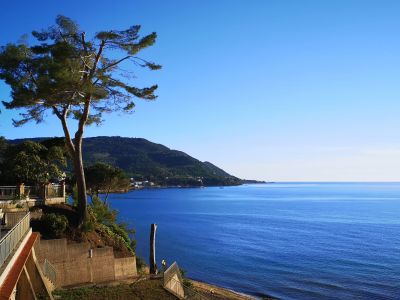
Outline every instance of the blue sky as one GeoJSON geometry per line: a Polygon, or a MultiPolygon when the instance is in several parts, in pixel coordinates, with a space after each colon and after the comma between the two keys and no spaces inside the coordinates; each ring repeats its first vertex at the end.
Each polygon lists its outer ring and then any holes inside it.
{"type": "MultiPolygon", "coordinates": [[[[56,14],[63,14],[76,20],[89,34],[104,29],[123,29],[134,24],[141,24],[143,33],[158,32],[157,44],[142,53],[142,57],[154,60],[164,66],[160,72],[138,72],[137,85],[159,83],[158,100],[152,103],[137,101],[137,109],[133,115],[108,115],[103,126],[87,128],[86,136],[113,135],[144,138],[184,151],[197,158],[210,161],[239,177],[262,179],[276,181],[400,181],[400,17],[400,1],[356,1],[346,0],[316,1],[251,0],[185,1],[172,0],[168,1],[8,1],[2,4],[0,44],[16,41],[22,34],[53,24],[56,14]]],[[[44,124],[12,128],[11,121],[17,112],[1,110],[0,134],[8,138],[62,135],[61,127],[51,114],[44,124]]],[[[0,99],[9,99],[9,88],[0,83],[0,99]]]]}

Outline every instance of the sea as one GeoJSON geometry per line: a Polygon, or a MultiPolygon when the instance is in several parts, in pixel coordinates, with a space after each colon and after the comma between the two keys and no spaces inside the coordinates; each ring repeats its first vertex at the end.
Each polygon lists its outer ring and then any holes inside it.
{"type": "Polygon", "coordinates": [[[136,229],[137,255],[148,261],[150,224],[157,223],[156,244],[156,254],[158,266],[163,258],[170,264],[176,261],[180,267],[186,270],[187,277],[228,288],[261,299],[268,296],[285,299],[400,299],[400,183],[309,183],[279,183],[257,184],[228,187],[144,189],[122,194],[111,194],[110,199],[111,206],[119,211],[119,219],[136,229]]]}

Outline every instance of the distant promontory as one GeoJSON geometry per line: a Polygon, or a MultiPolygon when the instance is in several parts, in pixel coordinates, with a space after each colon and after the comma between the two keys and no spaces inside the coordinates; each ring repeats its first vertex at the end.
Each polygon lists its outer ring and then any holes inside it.
{"type": "MultiPolygon", "coordinates": [[[[100,161],[123,169],[134,181],[141,182],[151,182],[155,186],[179,186],[183,187],[204,186],[224,186],[239,185],[245,183],[260,183],[259,181],[251,180],[242,180],[226,172],[220,168],[209,162],[202,162],[181,151],[173,150],[163,145],[151,142],[142,138],[131,138],[115,136],[101,136],[95,137],[84,138],[83,145],[83,154],[85,165],[90,165],[100,161]]],[[[29,138],[23,139],[8,140],[11,143],[19,143],[27,140],[42,141],[50,138],[29,138]]]]}

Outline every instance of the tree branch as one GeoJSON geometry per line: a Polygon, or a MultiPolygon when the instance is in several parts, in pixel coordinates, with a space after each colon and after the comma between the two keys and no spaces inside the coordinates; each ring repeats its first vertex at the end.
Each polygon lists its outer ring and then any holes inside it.
{"type": "Polygon", "coordinates": [[[81,39],[85,54],[85,55],[89,55],[88,54],[85,38],[85,32],[82,32],[81,35],[81,39]]]}
{"type": "MultiPolygon", "coordinates": [[[[86,63],[85,59],[81,56],[80,57],[84,65],[84,69],[82,77],[83,80],[86,80],[88,76],[89,72],[89,70],[91,70],[90,66],[86,63]]],[[[86,43],[85,38],[85,32],[82,32],[81,35],[81,41],[84,51],[85,57],[89,56],[88,55],[88,52],[86,43]]]]}
{"type": "Polygon", "coordinates": [[[68,105],[63,108],[62,112],[59,111],[56,106],[52,106],[53,110],[56,115],[61,121],[64,133],[66,138],[66,142],[67,148],[70,153],[70,154],[72,158],[75,151],[75,148],[70,135],[66,119],[67,114],[69,110],[69,105],[68,105]]]}
{"type": "Polygon", "coordinates": [[[95,57],[95,58],[94,62],[93,67],[90,72],[90,78],[92,78],[97,68],[98,63],[101,57],[104,47],[106,43],[105,39],[104,41],[103,39],[100,45],[99,49],[95,57]]]}
{"type": "Polygon", "coordinates": [[[123,61],[132,57],[133,56],[127,56],[123,58],[103,68],[102,67],[102,71],[106,71],[105,70],[114,66],[117,65],[123,61]]]}

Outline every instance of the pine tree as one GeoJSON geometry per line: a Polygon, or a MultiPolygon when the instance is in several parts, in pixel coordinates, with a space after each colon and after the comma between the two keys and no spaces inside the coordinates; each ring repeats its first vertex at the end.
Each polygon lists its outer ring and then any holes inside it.
{"type": "Polygon", "coordinates": [[[0,79],[4,80],[11,88],[11,101],[3,101],[3,105],[8,109],[22,109],[21,118],[13,121],[15,126],[20,126],[30,121],[42,122],[49,111],[56,115],[61,123],[65,137],[67,148],[73,164],[77,182],[79,220],[82,225],[87,216],[87,197],[82,154],[82,142],[85,126],[95,123],[100,124],[103,120],[104,113],[119,111],[132,112],[135,106],[134,100],[138,98],[148,100],[156,99],[155,91],[158,85],[141,88],[131,85],[133,77],[132,66],[142,67],[157,71],[162,66],[140,58],[137,55],[141,50],[154,44],[156,40],[156,33],[152,33],[143,37],[139,36],[140,25],[133,26],[126,30],[113,30],[97,32],[90,40],[74,21],[64,16],[57,16],[55,25],[41,31],[33,31],[32,35],[38,42],[31,46],[24,42],[4,45],[0,50],[0,79]],[[74,118],[77,122],[77,129],[74,136],[71,135],[67,120],[74,118]],[[122,70],[121,65],[130,70],[122,70]]]}

